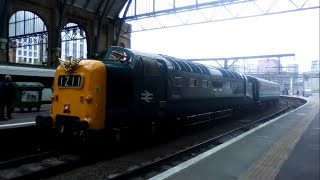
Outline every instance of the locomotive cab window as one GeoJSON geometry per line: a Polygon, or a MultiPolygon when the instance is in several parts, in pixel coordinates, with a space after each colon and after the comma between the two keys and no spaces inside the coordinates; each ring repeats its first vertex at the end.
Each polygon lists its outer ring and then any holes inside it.
{"type": "Polygon", "coordinates": [[[213,88],[218,89],[222,89],[222,81],[212,81],[212,84],[213,88]]]}
{"type": "Polygon", "coordinates": [[[112,50],[109,54],[108,59],[112,61],[115,61],[123,63],[129,63],[133,60],[132,59],[126,52],[118,50],[112,50]]]}

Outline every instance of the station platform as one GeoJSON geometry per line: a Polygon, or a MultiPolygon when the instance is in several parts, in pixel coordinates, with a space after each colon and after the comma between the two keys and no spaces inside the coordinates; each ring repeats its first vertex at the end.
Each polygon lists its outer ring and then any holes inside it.
{"type": "Polygon", "coordinates": [[[35,126],[35,118],[37,115],[41,115],[46,116],[44,115],[49,115],[51,104],[42,104],[40,110],[41,111],[37,112],[35,107],[31,112],[26,111],[22,111],[18,108],[15,108],[14,112],[12,114],[12,119],[7,120],[3,121],[0,121],[0,131],[6,129],[18,128],[31,126],[35,126]]]}
{"type": "Polygon", "coordinates": [[[192,180],[196,179],[207,180],[267,180],[271,179],[282,180],[298,180],[302,179],[315,180],[320,180],[319,165],[320,158],[319,155],[320,151],[319,140],[319,94],[315,94],[311,97],[305,98],[309,101],[304,105],[296,109],[278,117],[253,129],[187,161],[156,176],[150,179],[185,180],[192,180]]]}

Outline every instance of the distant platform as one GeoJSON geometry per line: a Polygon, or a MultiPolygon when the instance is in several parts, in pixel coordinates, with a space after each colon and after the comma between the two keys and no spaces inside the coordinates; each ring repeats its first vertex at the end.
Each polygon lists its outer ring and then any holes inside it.
{"type": "Polygon", "coordinates": [[[14,112],[12,114],[13,119],[11,119],[4,121],[0,121],[0,130],[18,128],[32,126],[36,125],[35,124],[35,117],[38,115],[49,115],[51,104],[42,104],[39,112],[36,111],[36,108],[33,108],[32,111],[28,112],[27,109],[25,111],[21,111],[19,108],[15,108],[14,112]]]}

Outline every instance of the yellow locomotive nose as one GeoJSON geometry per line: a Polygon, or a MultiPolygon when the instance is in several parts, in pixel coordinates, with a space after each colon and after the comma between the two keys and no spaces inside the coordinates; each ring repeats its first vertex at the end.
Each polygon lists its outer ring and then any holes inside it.
{"type": "Polygon", "coordinates": [[[70,131],[76,131],[88,128],[88,130],[103,130],[105,126],[105,116],[106,106],[105,102],[106,96],[106,67],[101,61],[89,60],[82,60],[77,67],[70,71],[66,71],[63,67],[59,66],[56,72],[54,80],[54,94],[52,97],[52,111],[51,116],[53,120],[53,126],[59,131],[62,127],[64,132],[71,128],[70,131]],[[71,129],[77,127],[76,130],[71,129]]]}

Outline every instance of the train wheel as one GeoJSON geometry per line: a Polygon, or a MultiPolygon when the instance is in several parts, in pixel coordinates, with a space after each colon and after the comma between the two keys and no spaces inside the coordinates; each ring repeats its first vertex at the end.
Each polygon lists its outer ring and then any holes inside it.
{"type": "Polygon", "coordinates": [[[157,122],[153,121],[147,128],[147,130],[148,140],[152,140],[151,141],[158,139],[160,136],[159,137],[161,129],[159,126],[161,125],[157,122]]]}
{"type": "Polygon", "coordinates": [[[113,128],[115,129],[112,130],[111,137],[112,141],[116,143],[118,143],[122,142],[123,138],[123,136],[120,129],[113,128]]]}

